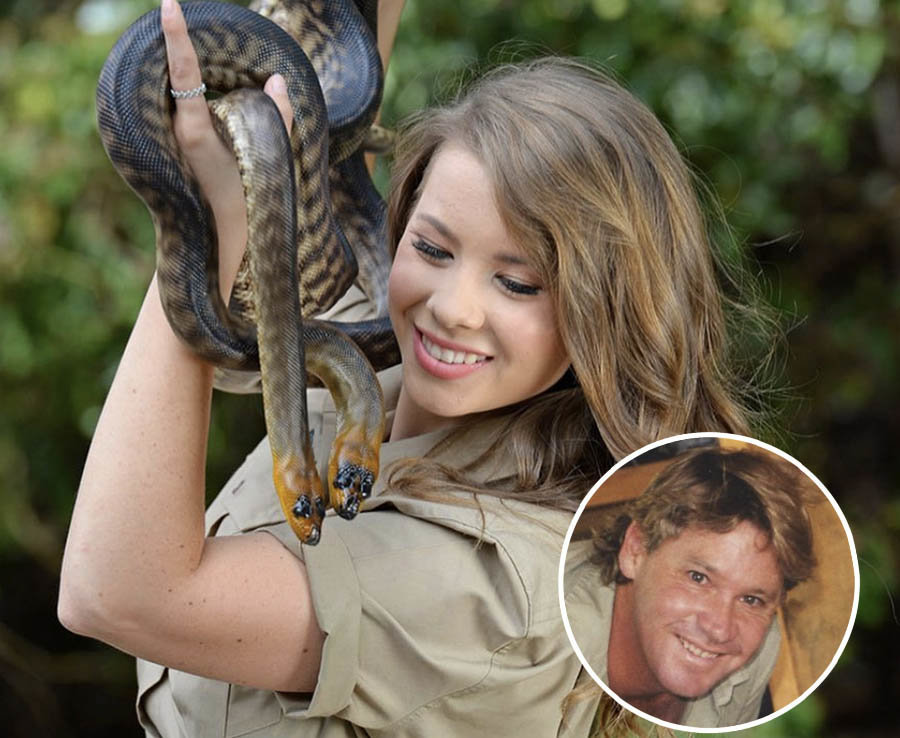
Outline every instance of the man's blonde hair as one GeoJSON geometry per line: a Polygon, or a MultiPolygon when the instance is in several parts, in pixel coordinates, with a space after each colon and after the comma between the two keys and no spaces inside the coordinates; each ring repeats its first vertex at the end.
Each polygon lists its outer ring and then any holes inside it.
{"type": "Polygon", "coordinates": [[[689,528],[698,528],[724,534],[746,520],[768,536],[773,547],[782,577],[785,592],[810,577],[815,564],[811,526],[807,506],[812,503],[807,481],[800,469],[777,455],[762,451],[716,449],[697,449],[686,453],[663,470],[643,493],[608,518],[594,536],[595,560],[601,567],[605,581],[625,581],[618,567],[618,555],[628,526],[633,521],[640,527],[648,553],[652,552],[666,539],[677,536],[689,528]]]}

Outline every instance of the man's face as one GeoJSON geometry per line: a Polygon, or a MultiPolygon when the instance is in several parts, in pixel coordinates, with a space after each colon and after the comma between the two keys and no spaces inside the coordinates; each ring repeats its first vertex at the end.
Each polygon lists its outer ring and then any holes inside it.
{"type": "Polygon", "coordinates": [[[767,632],[782,595],[782,577],[768,536],[746,520],[726,534],[690,526],[677,536],[667,539],[652,552],[646,552],[639,526],[631,524],[619,555],[622,573],[634,581],[633,629],[656,689],[689,699],[705,695],[722,680],[745,664],[758,650],[767,632]]]}

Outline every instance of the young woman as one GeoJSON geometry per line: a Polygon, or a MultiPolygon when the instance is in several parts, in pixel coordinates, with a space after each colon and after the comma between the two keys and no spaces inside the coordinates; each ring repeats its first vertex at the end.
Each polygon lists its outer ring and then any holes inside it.
{"type": "MultiPolygon", "coordinates": [[[[280,516],[265,440],[246,460],[203,518],[205,453],[213,370],[174,337],[152,281],[94,436],[75,508],[63,568],[59,612],[64,625],[140,657],[138,714],[149,736],[586,735],[600,699],[566,701],[578,684],[581,670],[564,633],[557,601],[557,567],[564,532],[578,502],[614,459],[664,435],[699,430],[748,431],[747,416],[728,368],[723,302],[715,265],[687,168],[656,118],[618,85],[575,62],[548,59],[492,72],[457,102],[418,116],[401,135],[389,210],[390,243],[396,252],[390,280],[390,313],[404,361],[380,376],[391,411],[379,479],[364,511],[352,522],[330,516],[318,547],[301,546],[280,516]]],[[[213,208],[220,237],[222,290],[229,290],[245,247],[246,219],[235,164],[216,138],[202,97],[177,100],[176,135],[213,208]]],[[[173,89],[191,90],[200,84],[200,72],[179,9],[167,0],[162,13],[173,89]]],[[[333,431],[333,409],[324,393],[310,391],[310,411],[319,460],[325,459],[333,431]]],[[[266,87],[291,125],[283,81],[274,77],[266,87]]]]}

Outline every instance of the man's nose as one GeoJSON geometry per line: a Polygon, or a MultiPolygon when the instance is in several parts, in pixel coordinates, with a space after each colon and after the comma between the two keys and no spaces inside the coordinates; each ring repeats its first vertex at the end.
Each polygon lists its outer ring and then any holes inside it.
{"type": "Polygon", "coordinates": [[[735,615],[735,602],[729,596],[710,597],[704,604],[699,613],[698,622],[710,643],[726,643],[737,636],[737,625],[735,615]]]}
{"type": "Polygon", "coordinates": [[[483,326],[485,318],[485,312],[478,286],[475,279],[460,268],[445,274],[426,302],[437,322],[446,329],[463,328],[474,330],[483,326]]]}

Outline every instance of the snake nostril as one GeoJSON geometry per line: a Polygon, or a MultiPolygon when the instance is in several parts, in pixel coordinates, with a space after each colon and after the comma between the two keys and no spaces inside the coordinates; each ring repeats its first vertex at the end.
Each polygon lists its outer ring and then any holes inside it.
{"type": "Polygon", "coordinates": [[[311,546],[317,545],[320,539],[321,535],[319,526],[313,526],[309,533],[307,539],[303,542],[311,546]]]}

